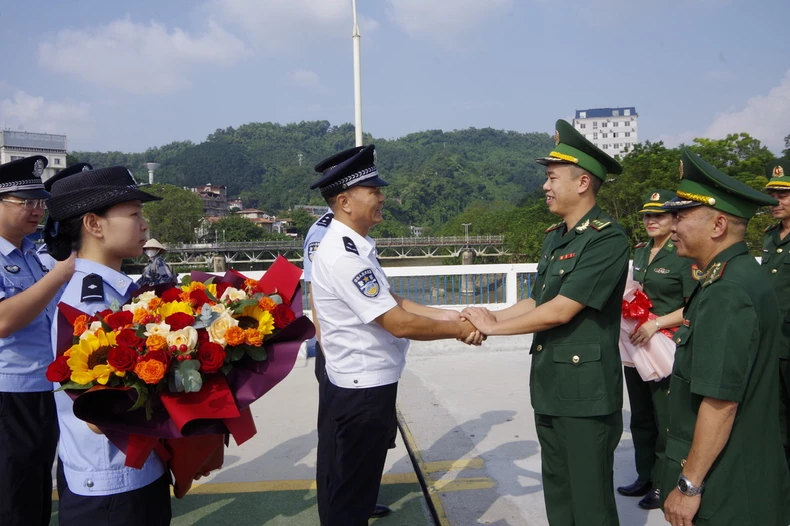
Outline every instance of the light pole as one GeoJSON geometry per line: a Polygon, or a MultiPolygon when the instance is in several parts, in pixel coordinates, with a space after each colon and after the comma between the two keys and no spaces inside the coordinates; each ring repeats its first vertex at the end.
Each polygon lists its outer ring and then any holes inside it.
{"type": "Polygon", "coordinates": [[[464,226],[465,232],[465,243],[468,247],[469,243],[469,233],[468,235],[469,230],[469,226],[471,226],[471,223],[465,223],[461,225],[464,226]]]}
{"type": "Polygon", "coordinates": [[[159,163],[155,163],[151,162],[149,163],[145,163],[145,167],[147,168],[149,177],[149,185],[153,185],[154,183],[154,172],[160,165],[159,163]]]}
{"type": "Polygon", "coordinates": [[[357,20],[356,0],[352,0],[353,16],[353,27],[352,40],[353,44],[354,78],[354,96],[355,118],[355,124],[356,146],[362,146],[363,142],[362,129],[362,117],[361,113],[362,109],[361,100],[361,62],[360,41],[361,37],[359,31],[357,20]]]}

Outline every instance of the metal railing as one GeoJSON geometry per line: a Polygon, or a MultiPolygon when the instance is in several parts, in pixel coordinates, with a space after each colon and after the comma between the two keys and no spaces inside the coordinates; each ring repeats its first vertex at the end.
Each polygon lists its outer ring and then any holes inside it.
{"type": "MultiPolygon", "coordinates": [[[[395,246],[399,247],[418,246],[451,245],[476,245],[483,244],[500,245],[504,243],[504,235],[486,235],[484,236],[458,236],[381,238],[375,239],[377,247],[390,247],[395,246]]],[[[235,250],[258,249],[302,249],[304,241],[300,240],[257,241],[245,242],[217,242],[207,243],[173,244],[168,247],[168,251],[211,250],[235,250]]]]}

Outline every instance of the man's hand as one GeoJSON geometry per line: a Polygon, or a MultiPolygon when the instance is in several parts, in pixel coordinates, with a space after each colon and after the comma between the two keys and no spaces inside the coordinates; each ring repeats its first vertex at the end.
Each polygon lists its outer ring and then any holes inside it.
{"type": "Polygon", "coordinates": [[[630,336],[630,340],[633,345],[641,345],[645,344],[658,332],[659,328],[654,318],[645,322],[630,336]]]}
{"type": "Polygon", "coordinates": [[[701,495],[690,497],[683,494],[676,488],[668,496],[664,505],[664,512],[665,520],[673,526],[693,526],[692,520],[697,513],[701,503],[701,495]]]}
{"type": "Polygon", "coordinates": [[[51,272],[58,276],[59,280],[63,283],[67,283],[71,278],[75,271],[75,261],[77,256],[77,252],[73,252],[66,260],[56,262],[51,272]]]}
{"type": "Polygon", "coordinates": [[[487,309],[478,307],[467,307],[462,311],[461,316],[471,322],[482,334],[486,335],[490,333],[494,325],[497,321],[496,317],[487,309]]]}

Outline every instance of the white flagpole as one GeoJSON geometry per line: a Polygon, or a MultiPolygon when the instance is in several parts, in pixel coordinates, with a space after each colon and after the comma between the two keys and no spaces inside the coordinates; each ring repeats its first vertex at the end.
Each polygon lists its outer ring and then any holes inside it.
{"type": "Polygon", "coordinates": [[[359,27],[357,21],[356,0],[352,0],[353,14],[353,32],[352,36],[353,48],[354,72],[354,91],[355,123],[356,146],[361,146],[363,143],[362,123],[361,84],[361,66],[360,43],[360,38],[359,27]]]}

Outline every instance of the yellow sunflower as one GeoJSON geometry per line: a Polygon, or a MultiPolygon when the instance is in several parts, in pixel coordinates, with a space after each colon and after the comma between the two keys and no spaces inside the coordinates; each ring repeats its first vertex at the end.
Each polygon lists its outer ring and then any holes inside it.
{"type": "Polygon", "coordinates": [[[184,300],[188,300],[190,293],[195,290],[205,290],[211,294],[216,298],[217,292],[217,285],[212,283],[207,286],[201,282],[197,281],[194,281],[185,286],[181,286],[180,288],[182,291],[181,298],[184,300]]]}
{"type": "Polygon", "coordinates": [[[159,309],[159,313],[163,320],[169,316],[175,313],[180,312],[188,314],[193,316],[193,310],[191,306],[187,303],[179,301],[175,302],[164,303],[160,305],[159,309]]]}
{"type": "Polygon", "coordinates": [[[76,383],[84,385],[96,380],[99,384],[106,385],[115,369],[107,363],[107,356],[110,348],[116,345],[116,336],[114,332],[106,334],[104,330],[99,330],[95,334],[82,339],[69,350],[69,356],[67,363],[71,370],[71,380],[76,383]]]}
{"type": "Polygon", "coordinates": [[[262,337],[272,333],[274,329],[274,320],[270,312],[260,308],[257,304],[243,308],[241,315],[233,316],[239,321],[239,326],[243,329],[255,329],[259,331],[262,337]]]}

